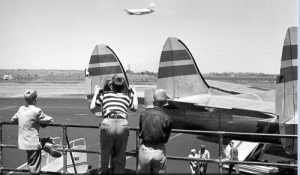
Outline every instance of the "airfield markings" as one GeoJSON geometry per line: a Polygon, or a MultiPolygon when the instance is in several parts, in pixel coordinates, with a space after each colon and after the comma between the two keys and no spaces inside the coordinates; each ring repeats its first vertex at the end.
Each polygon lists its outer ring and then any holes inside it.
{"type": "Polygon", "coordinates": [[[18,106],[9,106],[11,107],[0,108],[0,110],[11,109],[12,108],[16,108],[18,106]]]}

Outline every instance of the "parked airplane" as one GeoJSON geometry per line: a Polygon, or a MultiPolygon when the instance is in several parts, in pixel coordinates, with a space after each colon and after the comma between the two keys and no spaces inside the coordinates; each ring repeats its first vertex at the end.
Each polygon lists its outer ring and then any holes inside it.
{"type": "Polygon", "coordinates": [[[154,6],[154,2],[151,2],[150,7],[150,8],[133,9],[124,10],[130,15],[140,15],[152,13],[155,11],[154,6]]]}
{"type": "MultiPolygon", "coordinates": [[[[159,66],[157,85],[158,89],[164,89],[172,98],[166,107],[166,110],[172,118],[174,123],[173,128],[193,130],[202,130],[253,133],[271,133],[292,134],[297,135],[298,118],[297,87],[298,80],[297,75],[298,62],[297,53],[297,27],[292,27],[287,30],[283,48],[280,75],[277,80],[276,97],[276,106],[274,97],[275,95],[274,91],[267,92],[241,85],[236,85],[229,83],[224,83],[213,81],[209,83],[203,78],[191,53],[182,41],[173,37],[168,38],[163,48],[159,66]]],[[[297,155],[297,139],[285,139],[255,138],[244,136],[237,136],[230,139],[256,142],[282,144],[284,149],[288,154],[297,155]]],[[[145,105],[150,104],[152,100],[151,90],[145,93],[145,105]]]]}
{"type": "MultiPolygon", "coordinates": [[[[100,45],[96,45],[94,49],[90,58],[89,65],[88,69],[85,69],[85,92],[87,96],[86,98],[88,102],[88,106],[90,106],[90,104],[94,95],[94,89],[95,85],[98,85],[99,87],[103,87],[106,81],[106,80],[111,79],[112,75],[117,75],[125,78],[127,84],[129,85],[127,77],[124,69],[119,59],[112,49],[108,46],[103,44],[98,44],[100,45]]],[[[93,110],[91,110],[92,113],[98,117],[102,116],[101,108],[97,108],[93,110]]]]}

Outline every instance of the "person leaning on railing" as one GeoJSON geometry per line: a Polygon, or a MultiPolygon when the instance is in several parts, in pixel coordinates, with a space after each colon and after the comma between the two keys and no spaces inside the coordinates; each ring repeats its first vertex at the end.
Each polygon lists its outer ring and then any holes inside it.
{"type": "Polygon", "coordinates": [[[168,142],[171,132],[172,127],[172,123],[171,119],[164,111],[164,105],[167,104],[168,95],[163,89],[159,89],[154,92],[153,101],[154,99],[153,106],[155,107],[146,109],[145,111],[140,114],[139,126],[140,136],[142,140],[139,151],[138,160],[138,167],[137,174],[166,174],[166,165],[167,161],[165,144],[168,142]]]}
{"type": "Polygon", "coordinates": [[[98,107],[102,107],[102,113],[103,119],[100,125],[100,137],[101,159],[101,174],[107,174],[109,171],[108,165],[109,163],[109,157],[111,154],[112,164],[112,173],[121,174],[124,172],[126,163],[126,157],[125,153],[128,140],[129,132],[129,125],[127,120],[128,116],[128,109],[136,112],[138,105],[137,94],[135,89],[133,86],[129,89],[125,80],[123,77],[113,76],[111,80],[107,80],[102,91],[96,84],[94,95],[90,107],[91,111],[98,107]]]}
{"type": "Polygon", "coordinates": [[[11,121],[18,124],[18,148],[22,150],[26,150],[27,156],[27,165],[30,173],[39,174],[41,170],[41,151],[42,149],[47,152],[54,157],[59,157],[62,155],[57,149],[57,145],[55,145],[50,137],[44,138],[39,138],[39,133],[40,127],[44,128],[48,124],[53,124],[53,118],[43,113],[41,109],[35,106],[37,102],[37,91],[27,90],[24,94],[25,102],[26,100],[26,105],[20,107],[18,111],[11,119],[11,121]]]}

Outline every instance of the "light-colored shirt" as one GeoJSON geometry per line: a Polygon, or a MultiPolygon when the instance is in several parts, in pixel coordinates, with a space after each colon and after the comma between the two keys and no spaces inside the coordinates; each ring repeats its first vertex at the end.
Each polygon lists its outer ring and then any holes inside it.
{"type": "Polygon", "coordinates": [[[53,118],[43,113],[41,109],[33,105],[28,105],[24,106],[21,106],[18,111],[11,119],[12,122],[18,123],[18,148],[24,150],[37,150],[41,149],[41,146],[39,140],[39,134],[40,124],[52,124],[53,122],[53,118]]]}
{"type": "MultiPolygon", "coordinates": [[[[199,155],[197,154],[193,155],[191,154],[187,157],[192,158],[199,158],[199,155]]],[[[190,164],[194,167],[198,166],[197,165],[197,161],[190,161],[190,164]]]]}
{"type": "Polygon", "coordinates": [[[208,150],[205,150],[203,154],[201,154],[201,149],[199,152],[199,158],[202,159],[210,159],[210,154],[208,150]]]}

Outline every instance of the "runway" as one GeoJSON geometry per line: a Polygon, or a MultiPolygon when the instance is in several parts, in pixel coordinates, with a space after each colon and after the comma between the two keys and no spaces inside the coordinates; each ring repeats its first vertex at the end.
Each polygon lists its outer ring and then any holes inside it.
{"type": "MultiPolygon", "coordinates": [[[[42,108],[43,112],[53,117],[55,123],[60,123],[90,125],[97,126],[102,120],[92,115],[87,106],[87,102],[84,95],[71,96],[64,96],[46,97],[38,98],[37,106],[42,108]]],[[[173,133],[172,134],[169,141],[166,145],[167,155],[174,156],[187,157],[192,149],[199,151],[200,145],[205,144],[211,155],[211,159],[217,159],[219,154],[219,145],[216,143],[208,142],[209,139],[194,135],[173,133]]],[[[99,129],[68,128],[67,134],[70,141],[82,137],[86,140],[88,150],[99,150],[99,129]]],[[[0,98],[0,119],[3,121],[10,121],[11,117],[15,114],[20,106],[25,104],[23,98],[16,97],[12,98],[0,98]]],[[[25,151],[15,149],[5,148],[3,150],[3,167],[8,168],[15,168],[26,162],[26,155],[25,151]]],[[[181,161],[167,160],[167,173],[190,173],[189,162],[185,161],[181,161]]],[[[2,133],[3,137],[3,144],[10,144],[17,145],[17,126],[8,125],[4,125],[2,133]]],[[[40,136],[43,137],[49,136],[56,137],[58,136],[62,138],[62,128],[56,127],[48,127],[40,130],[40,136]]],[[[132,112],[129,113],[129,119],[130,127],[138,127],[139,115],[144,109],[142,105],[139,105],[138,111],[134,113],[132,112]]],[[[99,155],[92,154],[88,154],[88,164],[92,165],[92,169],[98,168],[99,155]]],[[[135,132],[131,131],[128,142],[127,151],[135,150],[136,138],[135,132]]],[[[127,157],[126,169],[136,171],[136,161],[135,157],[127,157]]],[[[286,158],[265,154],[263,158],[275,163],[279,160],[289,160],[286,158]]],[[[218,173],[218,165],[212,163],[208,165],[207,173],[218,173]]],[[[223,171],[224,175],[228,171],[223,171]]],[[[225,148],[226,145],[222,146],[225,148]]]]}

